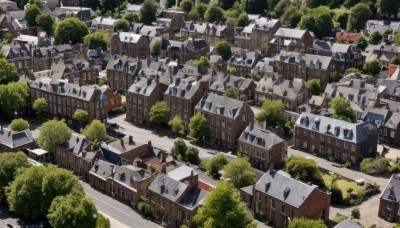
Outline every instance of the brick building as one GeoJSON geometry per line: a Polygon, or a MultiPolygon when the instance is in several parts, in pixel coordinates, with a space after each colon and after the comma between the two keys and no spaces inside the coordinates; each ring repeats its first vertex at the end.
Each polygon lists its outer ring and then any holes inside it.
{"type": "Polygon", "coordinates": [[[124,55],[135,58],[137,57],[142,59],[147,57],[150,54],[149,39],[145,36],[133,33],[123,32],[118,32],[116,33],[112,33],[110,40],[110,47],[112,55],[124,55]]]}
{"type": "Polygon", "coordinates": [[[74,83],[82,85],[92,85],[96,84],[97,76],[98,76],[98,72],[96,68],[90,66],[89,62],[84,59],[68,59],[64,60],[62,58],[56,60],[52,63],[51,68],[54,78],[67,79],[70,83],[74,83]]]}
{"type": "Polygon", "coordinates": [[[394,223],[399,223],[400,221],[400,216],[399,212],[400,208],[400,176],[395,174],[393,174],[384,189],[382,193],[381,193],[379,205],[378,216],[384,219],[389,222],[394,223]]]}
{"type": "Polygon", "coordinates": [[[222,96],[227,88],[234,88],[236,92],[236,96],[235,99],[242,100],[254,100],[254,92],[256,87],[256,83],[253,80],[245,78],[234,76],[221,72],[212,71],[212,83],[209,88],[209,92],[222,96]]]}
{"type": "Polygon", "coordinates": [[[280,27],[277,31],[273,36],[272,40],[270,42],[270,47],[269,52],[271,55],[278,54],[283,50],[286,51],[291,51],[301,53],[299,52],[305,53],[309,47],[313,45],[314,38],[308,30],[303,30],[287,28],[280,27]]]}
{"type": "Polygon", "coordinates": [[[0,49],[4,54],[6,58],[10,63],[14,63],[16,67],[19,74],[23,74],[24,73],[28,70],[32,70],[33,68],[33,60],[29,47],[29,45],[25,44],[17,43],[13,43],[15,44],[4,44],[0,45],[0,49]]]}
{"type": "Polygon", "coordinates": [[[106,67],[107,73],[107,78],[108,84],[113,91],[118,91],[124,94],[135,81],[137,74],[141,67],[141,64],[142,63],[130,58],[120,57],[114,56],[109,62],[106,67]]]}
{"type": "Polygon", "coordinates": [[[227,66],[230,67],[235,68],[237,76],[247,78],[251,78],[251,72],[254,67],[258,61],[261,57],[260,53],[256,51],[247,52],[243,50],[242,50],[235,52],[232,56],[227,62],[227,66]]]}
{"type": "Polygon", "coordinates": [[[122,96],[114,92],[113,91],[109,86],[105,85],[99,87],[102,92],[107,98],[107,111],[109,112],[113,110],[114,108],[121,107],[122,105],[122,96]]]}
{"type": "Polygon", "coordinates": [[[1,124],[0,129],[0,153],[3,152],[16,152],[21,151],[23,152],[27,150],[25,149],[33,149],[36,147],[35,144],[34,139],[32,135],[30,129],[18,132],[11,131],[10,129],[4,128],[1,124]]]}
{"type": "Polygon", "coordinates": [[[183,38],[186,40],[190,38],[193,40],[198,39],[202,39],[206,41],[210,46],[214,46],[220,41],[233,41],[234,33],[234,28],[228,25],[216,24],[205,22],[186,21],[180,30],[181,36],[183,38]]]}
{"type": "Polygon", "coordinates": [[[196,60],[205,55],[209,53],[210,49],[209,45],[206,41],[201,39],[189,40],[183,42],[171,40],[163,39],[161,40],[160,51],[160,58],[168,58],[172,60],[176,60],[182,64],[189,60],[196,60]]]}

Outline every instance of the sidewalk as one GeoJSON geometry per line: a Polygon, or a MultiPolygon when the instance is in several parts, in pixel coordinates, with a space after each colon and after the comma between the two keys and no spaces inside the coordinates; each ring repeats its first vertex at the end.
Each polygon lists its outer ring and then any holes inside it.
{"type": "Polygon", "coordinates": [[[110,227],[113,228],[128,228],[130,227],[114,219],[103,212],[99,211],[102,214],[107,218],[110,220],[110,227]]]}

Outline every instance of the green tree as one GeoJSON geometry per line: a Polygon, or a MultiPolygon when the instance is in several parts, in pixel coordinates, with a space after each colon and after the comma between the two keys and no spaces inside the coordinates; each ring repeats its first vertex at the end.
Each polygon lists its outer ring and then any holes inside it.
{"type": "Polygon", "coordinates": [[[211,4],[213,5],[210,5],[205,13],[205,20],[208,22],[219,22],[223,17],[223,12],[221,8],[217,5],[215,4],[211,4]]]}
{"type": "Polygon", "coordinates": [[[358,207],[354,207],[351,211],[351,213],[352,217],[356,219],[360,219],[360,211],[358,207]]]}
{"type": "Polygon", "coordinates": [[[68,127],[64,120],[59,121],[55,120],[49,120],[41,125],[39,132],[39,135],[37,139],[37,143],[39,147],[51,153],[55,152],[55,146],[70,139],[72,132],[68,127]]]}
{"type": "Polygon", "coordinates": [[[293,178],[300,180],[304,182],[310,182],[317,185],[321,187],[325,187],[324,182],[316,164],[314,160],[308,159],[300,156],[296,156],[292,155],[285,159],[285,171],[289,173],[293,178]]]}
{"type": "Polygon", "coordinates": [[[297,27],[297,26],[301,19],[302,15],[297,5],[291,5],[287,7],[285,11],[280,18],[280,19],[283,23],[291,26],[292,27],[297,27]]]}
{"type": "Polygon", "coordinates": [[[209,124],[208,126],[207,120],[205,116],[199,112],[197,112],[190,120],[189,127],[190,131],[190,135],[193,137],[195,142],[199,142],[204,138],[208,137],[210,133],[209,124]]]}
{"type": "Polygon", "coordinates": [[[349,9],[354,6],[361,1],[359,0],[345,0],[343,4],[343,6],[349,9]]]}
{"type": "Polygon", "coordinates": [[[380,60],[374,59],[366,62],[365,63],[363,67],[363,71],[367,73],[372,75],[376,75],[380,73],[381,69],[381,65],[379,61],[380,60]]]}
{"type": "Polygon", "coordinates": [[[302,29],[309,29],[309,30],[314,32],[314,33],[318,38],[322,38],[326,36],[329,36],[332,32],[333,26],[334,28],[333,22],[329,8],[325,6],[321,6],[319,7],[311,10],[308,15],[303,16],[299,24],[302,29]]]}
{"type": "Polygon", "coordinates": [[[82,42],[85,36],[89,34],[89,32],[88,28],[86,24],[75,17],[69,17],[55,24],[55,31],[54,33],[55,39],[58,44],[62,44],[67,43],[71,41],[73,44],[77,43],[82,42]]]}
{"type": "Polygon", "coordinates": [[[98,213],[97,216],[96,224],[96,228],[109,228],[111,227],[110,222],[110,220],[100,213],[98,213]]]}
{"type": "Polygon", "coordinates": [[[261,79],[261,77],[257,71],[252,71],[250,75],[252,80],[255,81],[260,81],[261,79]]]}
{"type": "Polygon", "coordinates": [[[189,12],[192,10],[193,6],[193,2],[190,0],[183,0],[182,2],[181,0],[180,7],[181,9],[188,13],[189,12]]]}
{"type": "Polygon", "coordinates": [[[23,131],[29,128],[29,124],[28,121],[25,120],[21,118],[17,119],[13,119],[9,126],[9,127],[11,130],[16,132],[23,131]]]}
{"type": "Polygon", "coordinates": [[[330,78],[331,82],[338,82],[344,77],[342,75],[336,72],[334,73],[333,74],[330,78]]]}
{"type": "Polygon", "coordinates": [[[206,68],[211,68],[213,65],[212,64],[207,57],[203,56],[201,56],[200,59],[193,62],[193,66],[196,66],[206,68]]]}
{"type": "Polygon", "coordinates": [[[388,17],[392,17],[396,18],[399,11],[400,6],[400,2],[399,1],[385,0],[381,0],[377,2],[379,6],[380,10],[382,14],[388,16],[388,17]]]}
{"type": "Polygon", "coordinates": [[[321,93],[322,87],[321,89],[321,84],[319,79],[312,79],[308,81],[307,82],[307,87],[310,91],[312,95],[320,95],[321,93]]]}
{"type": "Polygon", "coordinates": [[[41,9],[42,11],[43,9],[43,4],[41,0],[30,0],[29,3],[31,5],[35,5],[41,9]]]}
{"type": "Polygon", "coordinates": [[[25,17],[24,17],[29,27],[33,27],[37,26],[36,18],[42,13],[42,11],[36,4],[32,4],[28,6],[24,13],[25,15],[25,17]]]}
{"type": "Polygon", "coordinates": [[[333,117],[337,119],[342,120],[349,122],[355,122],[357,117],[352,109],[349,101],[344,98],[340,97],[338,97],[333,99],[329,102],[330,108],[332,108],[334,110],[333,117]]]}
{"type": "Polygon", "coordinates": [[[109,11],[112,12],[118,7],[119,3],[118,1],[112,0],[100,0],[101,4],[101,5],[103,12],[109,11]]]}
{"type": "Polygon", "coordinates": [[[218,179],[219,177],[219,170],[221,170],[228,162],[226,158],[223,153],[218,153],[218,154],[209,160],[204,161],[204,163],[203,165],[207,171],[207,174],[215,179],[218,179]]]}
{"type": "Polygon", "coordinates": [[[173,7],[171,6],[175,6],[175,2],[177,1],[174,0],[165,0],[164,3],[164,7],[167,8],[167,9],[173,7]]]}
{"type": "Polygon", "coordinates": [[[168,122],[168,124],[171,128],[172,132],[183,135],[184,133],[184,124],[182,118],[178,115],[175,116],[175,117],[168,122]]]}
{"type": "Polygon", "coordinates": [[[189,146],[186,151],[185,154],[185,158],[184,160],[192,164],[196,165],[200,164],[199,151],[196,147],[193,147],[189,146]]]}
{"type": "Polygon", "coordinates": [[[108,80],[107,77],[103,77],[99,79],[98,84],[100,86],[107,85],[108,84],[108,80]]]}
{"type": "Polygon", "coordinates": [[[327,228],[323,220],[320,219],[316,220],[302,217],[300,218],[295,218],[291,221],[289,222],[288,227],[289,228],[327,228]]]}
{"type": "Polygon", "coordinates": [[[306,0],[306,5],[311,8],[315,8],[323,5],[326,5],[326,0],[306,0]]]}
{"type": "Polygon", "coordinates": [[[400,45],[400,32],[396,33],[396,35],[394,36],[394,40],[393,41],[396,45],[400,45]]]}
{"type": "Polygon", "coordinates": [[[129,22],[130,23],[138,23],[140,20],[139,16],[137,14],[130,12],[128,12],[124,14],[122,18],[123,19],[129,22]]]}
{"type": "Polygon", "coordinates": [[[179,138],[174,141],[174,145],[171,150],[171,153],[179,159],[177,160],[183,160],[184,157],[188,147],[187,146],[183,139],[179,138]]]}
{"type": "Polygon", "coordinates": [[[349,15],[347,11],[346,11],[342,13],[337,17],[337,22],[339,23],[340,27],[340,28],[345,29],[347,28],[347,23],[349,15]]]}
{"type": "Polygon", "coordinates": [[[85,123],[89,120],[89,115],[87,111],[86,110],[78,109],[77,109],[74,114],[73,117],[75,120],[79,122],[79,126],[83,126],[81,125],[85,123]]]}
{"type": "Polygon", "coordinates": [[[240,15],[236,20],[236,26],[239,27],[244,27],[248,25],[249,25],[250,21],[250,20],[247,13],[243,12],[245,13],[240,14],[240,15]]]}
{"type": "Polygon", "coordinates": [[[36,21],[37,25],[41,27],[44,30],[48,36],[52,36],[53,34],[54,26],[55,22],[53,18],[50,14],[41,14],[36,17],[36,21]]]}
{"type": "Polygon", "coordinates": [[[154,42],[150,49],[151,55],[155,56],[159,56],[160,55],[160,51],[161,41],[158,40],[154,42]]]}
{"type": "Polygon", "coordinates": [[[262,111],[255,116],[255,118],[258,122],[267,121],[268,126],[272,127],[281,126],[282,124],[283,118],[283,114],[285,106],[282,101],[283,100],[273,100],[265,99],[262,106],[262,111]]]}
{"type": "Polygon", "coordinates": [[[347,29],[350,30],[357,30],[357,31],[363,28],[365,23],[369,19],[372,14],[367,4],[363,3],[359,3],[350,9],[350,11],[347,25],[347,29]]]}
{"type": "Polygon", "coordinates": [[[13,35],[9,32],[6,32],[3,36],[3,43],[9,44],[12,43],[13,39],[14,39],[13,35]]]}
{"type": "Polygon", "coordinates": [[[199,3],[195,5],[193,9],[189,12],[189,16],[190,16],[192,20],[197,20],[206,18],[205,17],[205,12],[207,11],[208,7],[208,5],[204,3],[199,3]]]}
{"type": "Polygon", "coordinates": [[[100,48],[104,51],[106,51],[109,44],[110,37],[108,32],[104,31],[96,31],[96,32],[89,34],[84,37],[84,42],[86,46],[90,49],[95,49],[100,48]]]}
{"type": "Polygon", "coordinates": [[[221,8],[225,10],[228,10],[232,8],[234,4],[235,1],[231,0],[219,0],[218,3],[221,8]]]}
{"type": "Polygon", "coordinates": [[[243,1],[244,7],[244,9],[247,13],[252,14],[264,14],[267,10],[267,1],[263,0],[245,0],[247,1],[243,1]]]}
{"type": "Polygon", "coordinates": [[[356,74],[360,75],[361,73],[361,71],[356,68],[348,68],[347,70],[346,68],[344,75],[347,75],[355,73],[356,74]]]}
{"type": "Polygon", "coordinates": [[[248,210],[247,206],[240,200],[239,192],[230,184],[227,182],[222,182],[214,189],[210,193],[206,199],[204,207],[200,208],[197,214],[193,219],[196,223],[198,227],[213,227],[217,228],[228,227],[254,227],[252,215],[248,210]]]}
{"type": "Polygon", "coordinates": [[[45,98],[37,98],[33,104],[33,110],[37,111],[39,116],[42,116],[48,109],[48,104],[45,98]]]}
{"type": "Polygon", "coordinates": [[[106,126],[100,121],[95,119],[95,120],[92,121],[90,125],[86,126],[82,133],[86,136],[87,139],[93,142],[97,140],[97,142],[103,141],[106,140],[107,135],[106,130],[106,126]]]}
{"type": "Polygon", "coordinates": [[[142,23],[150,25],[150,24],[156,20],[156,18],[157,4],[152,0],[145,0],[143,5],[140,10],[140,19],[142,23]]]}
{"type": "Polygon", "coordinates": [[[230,86],[228,86],[225,90],[223,95],[224,97],[228,97],[231,98],[236,99],[237,94],[235,88],[234,88],[230,86]]]}
{"type": "Polygon", "coordinates": [[[369,39],[369,42],[374,45],[376,45],[380,43],[383,37],[381,33],[377,31],[376,31],[372,33],[369,39]]]}
{"type": "Polygon", "coordinates": [[[251,166],[247,159],[243,157],[239,157],[232,161],[224,167],[224,178],[227,179],[233,183],[234,187],[239,189],[240,188],[254,184],[256,180],[256,175],[255,171],[251,166]]]}
{"type": "Polygon", "coordinates": [[[163,124],[167,124],[169,120],[169,114],[170,110],[168,107],[167,103],[164,101],[159,101],[151,107],[149,114],[150,120],[151,122],[156,124],[159,125],[163,124]]]}
{"type": "Polygon", "coordinates": [[[2,58],[0,60],[0,84],[7,84],[10,82],[14,82],[18,81],[19,77],[18,74],[17,69],[14,64],[15,63],[9,63],[6,59],[2,58]]]}
{"type": "Polygon", "coordinates": [[[396,56],[391,59],[391,64],[398,65],[400,65],[400,58],[396,56]]]}
{"type": "Polygon", "coordinates": [[[359,49],[363,51],[365,51],[365,50],[368,46],[368,41],[363,37],[361,37],[357,42],[356,44],[359,49]]]}
{"type": "Polygon", "coordinates": [[[130,30],[129,23],[128,21],[124,19],[119,19],[121,20],[116,21],[113,28],[115,32],[116,31],[120,31],[127,32],[130,30]]]}
{"type": "Polygon", "coordinates": [[[16,111],[17,112],[18,112],[25,107],[26,107],[27,103],[27,99],[29,98],[29,88],[26,83],[17,83],[13,82],[6,85],[0,85],[0,106],[1,110],[5,112],[9,117],[13,117],[16,111]]]}
{"type": "Polygon", "coordinates": [[[216,47],[215,47],[219,55],[226,61],[230,59],[232,55],[231,44],[229,42],[225,41],[219,41],[218,43],[217,41],[216,47]]]}
{"type": "Polygon", "coordinates": [[[390,166],[390,159],[384,157],[380,157],[375,159],[371,158],[365,158],[361,161],[360,166],[360,171],[365,173],[369,175],[373,175],[382,174],[386,173],[386,172],[390,166]]]}

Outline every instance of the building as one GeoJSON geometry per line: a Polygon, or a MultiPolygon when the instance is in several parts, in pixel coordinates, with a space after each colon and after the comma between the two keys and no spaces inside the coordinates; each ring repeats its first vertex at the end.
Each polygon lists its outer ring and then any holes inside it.
{"type": "Polygon", "coordinates": [[[201,39],[189,40],[183,42],[171,40],[163,39],[161,40],[160,51],[160,58],[168,58],[172,60],[175,60],[182,64],[189,60],[196,60],[203,56],[204,56],[210,52],[210,48],[207,42],[201,39]]]}
{"type": "Polygon", "coordinates": [[[360,228],[364,227],[360,224],[350,219],[346,219],[344,220],[335,226],[334,228],[360,228]]]}
{"type": "Polygon", "coordinates": [[[399,212],[400,208],[400,176],[395,174],[393,174],[381,194],[380,198],[378,216],[388,221],[393,223],[397,223],[400,222],[400,216],[398,212],[399,212]]]}
{"type": "MultiPolygon", "coordinates": [[[[386,144],[393,145],[400,145],[400,113],[391,111],[389,109],[379,108],[373,108],[366,110],[363,114],[361,118],[364,122],[372,124],[378,128],[379,134],[379,141],[386,144]]],[[[381,101],[381,105],[382,103],[384,108],[388,105],[386,101],[381,101]]]]}
{"type": "Polygon", "coordinates": [[[255,127],[252,121],[249,126],[243,131],[238,140],[238,155],[245,156],[249,157],[249,160],[252,166],[258,169],[262,170],[266,170],[272,164],[277,165],[283,162],[285,157],[287,153],[287,145],[285,141],[277,135],[270,131],[256,126],[255,127]]]}
{"type": "Polygon", "coordinates": [[[30,129],[18,132],[11,131],[10,129],[4,128],[1,124],[0,129],[0,152],[16,152],[20,151],[24,152],[27,149],[33,149],[36,147],[35,144],[34,139],[32,135],[30,129]]]}
{"type": "Polygon", "coordinates": [[[105,18],[101,16],[102,17],[96,17],[91,21],[91,25],[89,29],[93,32],[100,30],[109,31],[107,32],[112,33],[114,30],[114,25],[117,21],[117,19],[109,18],[105,18]]]}
{"type": "Polygon", "coordinates": [[[73,117],[74,114],[77,109],[82,109],[87,111],[89,115],[89,122],[95,119],[101,120],[103,122],[107,122],[107,98],[102,91],[97,85],[91,86],[80,86],[76,84],[69,83],[67,80],[59,79],[55,79],[47,77],[40,77],[31,84],[31,91],[30,93],[31,101],[32,106],[37,98],[45,98],[48,104],[48,109],[46,113],[61,118],[66,118],[68,123],[71,124],[75,121],[73,117]]]}
{"type": "Polygon", "coordinates": [[[154,180],[148,188],[146,201],[150,203],[150,207],[154,215],[158,221],[166,223],[169,227],[178,228],[183,224],[190,227],[192,224],[193,218],[196,214],[199,208],[203,206],[206,198],[209,192],[204,190],[199,187],[199,176],[191,167],[184,165],[169,172],[163,171],[158,173],[154,180]]]}
{"type": "Polygon", "coordinates": [[[12,43],[14,44],[4,44],[0,45],[0,49],[4,54],[6,58],[10,63],[14,63],[16,67],[19,74],[22,74],[29,70],[33,70],[33,61],[29,45],[17,43],[12,43]]]}
{"type": "Polygon", "coordinates": [[[77,59],[73,58],[65,60],[61,58],[54,61],[51,66],[52,73],[54,78],[67,79],[71,83],[82,85],[92,85],[96,84],[98,73],[97,68],[91,67],[88,61],[84,59],[77,59]]]}
{"type": "Polygon", "coordinates": [[[295,131],[294,143],[295,147],[304,151],[324,157],[328,157],[330,156],[339,161],[344,162],[350,160],[353,164],[357,164],[365,157],[369,157],[373,156],[377,150],[378,135],[378,131],[375,126],[368,123],[352,123],[323,116],[321,116],[303,112],[297,120],[294,127],[295,131]]]}
{"type": "Polygon", "coordinates": [[[107,98],[107,108],[108,112],[109,112],[118,107],[121,107],[122,105],[122,99],[121,95],[118,94],[113,91],[109,86],[105,85],[99,87],[102,92],[107,98]]]}
{"type": "Polygon", "coordinates": [[[254,92],[256,87],[256,83],[251,79],[234,76],[226,73],[213,71],[212,74],[212,83],[209,88],[209,92],[222,96],[227,88],[231,88],[235,89],[236,93],[235,99],[242,100],[242,101],[249,100],[254,100],[254,92]]]}
{"type": "Polygon", "coordinates": [[[258,181],[255,185],[248,186],[240,189],[241,198],[254,212],[261,213],[264,215],[269,224],[275,227],[287,227],[289,221],[294,219],[303,217],[311,219],[321,219],[327,221],[329,217],[331,194],[323,192],[316,185],[304,183],[293,178],[287,173],[281,170],[277,171],[270,168],[258,181]]]}
{"type": "Polygon", "coordinates": [[[135,81],[137,74],[141,67],[141,63],[133,59],[124,57],[120,57],[114,56],[108,63],[106,68],[107,72],[107,78],[108,84],[113,91],[118,91],[124,94],[135,81]]]}
{"type": "Polygon", "coordinates": [[[361,38],[362,34],[360,33],[350,33],[346,31],[340,31],[336,32],[336,40],[340,40],[350,44],[352,44],[356,42],[361,38]]]}
{"type": "Polygon", "coordinates": [[[123,32],[112,33],[110,40],[110,47],[112,55],[125,55],[129,57],[143,59],[150,55],[149,39],[145,36],[133,33],[123,32]]]}
{"type": "Polygon", "coordinates": [[[207,22],[202,22],[188,21],[185,22],[180,30],[181,37],[187,40],[190,38],[193,40],[198,39],[202,39],[206,41],[210,46],[215,46],[218,42],[223,41],[233,41],[234,32],[234,28],[228,25],[219,24],[215,24],[207,22]]]}
{"type": "Polygon", "coordinates": [[[289,52],[294,52],[303,53],[307,51],[308,47],[312,46],[314,38],[308,30],[302,30],[296,29],[286,28],[281,27],[277,31],[273,36],[272,40],[270,42],[270,48],[269,52],[271,55],[278,54],[283,50],[289,52]]]}
{"type": "Polygon", "coordinates": [[[245,102],[230,98],[217,95],[215,94],[209,93],[204,95],[195,107],[195,113],[199,112],[206,117],[210,130],[209,138],[207,139],[211,144],[225,147],[229,149],[235,149],[236,147],[237,141],[243,131],[254,118],[254,114],[249,105],[245,102]]]}
{"type": "Polygon", "coordinates": [[[95,12],[90,8],[78,6],[73,6],[77,4],[80,5],[79,1],[75,0],[66,0],[69,1],[73,1],[76,3],[72,6],[63,6],[57,7],[52,11],[49,14],[56,18],[56,21],[61,21],[65,19],[70,15],[68,14],[72,14],[74,15],[82,21],[89,23],[93,16],[95,16],[95,12]]]}
{"type": "Polygon", "coordinates": [[[254,67],[261,57],[260,53],[256,51],[252,51],[248,52],[242,50],[233,54],[231,58],[227,61],[227,65],[228,67],[235,68],[236,75],[240,77],[249,78],[251,78],[251,72],[254,67]]]}

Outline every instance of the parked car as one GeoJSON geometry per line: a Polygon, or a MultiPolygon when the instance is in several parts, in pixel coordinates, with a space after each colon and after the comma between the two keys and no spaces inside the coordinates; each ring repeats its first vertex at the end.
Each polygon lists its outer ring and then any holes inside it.
{"type": "Polygon", "coordinates": [[[343,165],[338,163],[332,163],[332,165],[336,167],[341,168],[343,167],[343,165]]]}

